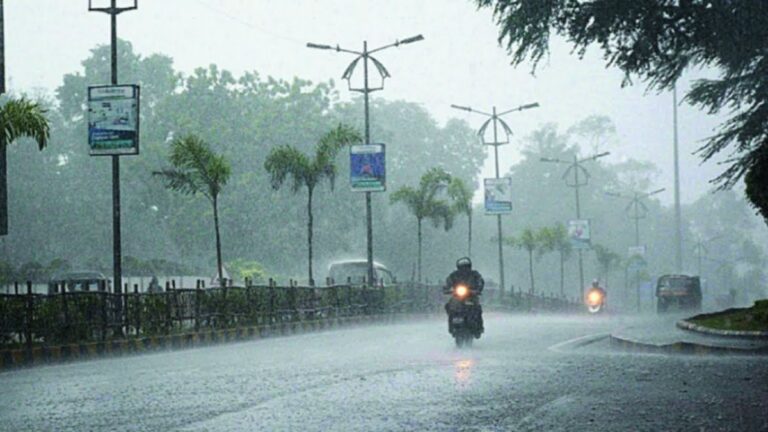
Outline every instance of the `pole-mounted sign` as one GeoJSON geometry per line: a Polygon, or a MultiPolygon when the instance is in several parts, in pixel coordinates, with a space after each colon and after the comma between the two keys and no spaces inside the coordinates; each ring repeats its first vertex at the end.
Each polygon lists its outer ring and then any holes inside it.
{"type": "Polygon", "coordinates": [[[646,248],[645,244],[640,246],[630,246],[628,249],[628,256],[630,259],[636,257],[643,259],[645,258],[646,254],[646,248]]]}
{"type": "Polygon", "coordinates": [[[570,220],[568,226],[568,235],[571,240],[572,245],[574,249],[590,249],[591,245],[591,239],[590,220],[586,219],[577,219],[573,220],[570,220]]]}
{"type": "Polygon", "coordinates": [[[512,212],[512,179],[509,177],[504,177],[500,178],[484,178],[484,204],[486,215],[495,215],[508,214],[512,212]]]}
{"type": "Polygon", "coordinates": [[[88,88],[88,138],[90,155],[135,155],[139,153],[139,98],[140,88],[136,85],[112,85],[108,86],[93,86],[88,88]]]}
{"type": "Polygon", "coordinates": [[[354,145],[350,147],[350,182],[352,191],[357,192],[381,192],[386,190],[385,144],[370,144],[368,145],[354,145]]]}

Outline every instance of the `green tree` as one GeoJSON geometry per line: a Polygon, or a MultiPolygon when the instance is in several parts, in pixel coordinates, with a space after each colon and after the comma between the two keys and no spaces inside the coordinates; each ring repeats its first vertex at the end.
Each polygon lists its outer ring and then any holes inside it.
{"type": "Polygon", "coordinates": [[[171,152],[169,158],[172,167],[154,172],[154,175],[162,177],[167,188],[184,194],[195,195],[199,193],[206,197],[212,205],[213,209],[216,245],[217,268],[219,283],[224,283],[223,274],[219,223],[218,200],[222,189],[227,183],[231,175],[231,168],[229,163],[223,155],[219,155],[212,151],[208,144],[195,135],[188,135],[183,137],[175,139],[171,142],[171,152]]]}
{"type": "Polygon", "coordinates": [[[453,202],[454,213],[467,215],[468,220],[468,256],[471,257],[472,253],[472,215],[473,211],[472,204],[473,192],[462,179],[454,176],[451,180],[448,186],[448,193],[453,202]]]}
{"type": "Polygon", "coordinates": [[[532,295],[535,291],[534,260],[534,253],[541,251],[542,240],[541,235],[531,228],[525,228],[522,232],[519,237],[504,237],[504,243],[510,246],[526,251],[528,255],[529,261],[530,292],[532,295]]]}
{"type": "Polygon", "coordinates": [[[534,68],[549,52],[550,36],[555,35],[566,38],[574,47],[574,51],[583,56],[591,45],[598,45],[608,65],[617,67],[625,73],[625,84],[635,76],[646,81],[651,89],[670,90],[685,70],[705,66],[714,66],[719,76],[715,79],[698,79],[692,86],[684,99],[713,113],[730,110],[732,115],[698,152],[705,161],[730,147],[730,165],[715,181],[723,188],[731,187],[746,174],[747,196],[764,216],[768,216],[768,204],[764,190],[768,161],[768,84],[768,2],[749,0],[717,1],[699,1],[657,0],[635,1],[596,0],[587,2],[573,1],[505,0],[475,0],[479,6],[493,8],[495,18],[500,28],[499,41],[505,43],[515,65],[531,59],[534,68]]]}
{"type": "Polygon", "coordinates": [[[292,189],[294,193],[303,187],[307,187],[307,206],[308,270],[309,284],[314,287],[313,266],[313,217],[312,208],[313,196],[315,189],[324,178],[330,182],[332,189],[337,171],[335,160],[338,153],[342,148],[361,141],[361,135],[353,128],[340,124],[322,137],[317,144],[314,157],[307,156],[295,147],[285,145],[273,149],[267,157],[264,166],[271,178],[271,186],[276,190],[280,188],[289,176],[293,178],[292,189]]]}
{"type": "Polygon", "coordinates": [[[422,221],[426,218],[431,220],[436,228],[442,224],[446,231],[452,227],[454,212],[450,202],[438,197],[439,193],[450,184],[452,177],[442,168],[434,167],[421,176],[418,188],[414,188],[410,186],[402,186],[389,197],[392,204],[402,202],[417,219],[417,281],[421,283],[422,273],[422,221]]]}
{"type": "Polygon", "coordinates": [[[598,244],[593,244],[592,249],[594,250],[600,273],[603,285],[607,287],[609,274],[621,265],[621,256],[617,253],[602,245],[598,244]]]}
{"type": "Polygon", "coordinates": [[[47,146],[50,133],[48,121],[45,116],[45,111],[39,104],[23,98],[8,100],[0,109],[0,235],[8,234],[8,204],[7,163],[7,147],[18,139],[24,137],[32,138],[37,144],[41,151],[47,146]]]}
{"type": "Polygon", "coordinates": [[[567,234],[567,230],[561,222],[551,227],[545,227],[538,233],[541,241],[541,248],[545,251],[555,251],[559,253],[560,271],[560,292],[561,296],[565,296],[564,287],[564,265],[566,260],[571,256],[573,249],[570,239],[567,234]]]}

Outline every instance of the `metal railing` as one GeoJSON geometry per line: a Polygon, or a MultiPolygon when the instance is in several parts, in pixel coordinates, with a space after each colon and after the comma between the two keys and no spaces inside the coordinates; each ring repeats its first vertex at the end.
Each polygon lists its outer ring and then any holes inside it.
{"type": "MultiPolygon", "coordinates": [[[[169,284],[161,292],[139,292],[137,286],[118,294],[104,290],[68,292],[63,286],[50,294],[32,293],[32,283],[27,283],[27,294],[0,294],[0,348],[14,348],[112,340],[118,338],[127,338],[245,327],[380,314],[396,314],[442,312],[446,299],[441,286],[409,282],[377,287],[351,284],[332,284],[322,287],[299,286],[291,280],[289,286],[278,286],[272,279],[265,286],[247,283],[243,286],[206,288],[200,279],[195,288],[175,288],[169,284]]],[[[482,301],[486,307],[510,310],[575,311],[580,306],[567,299],[513,292],[500,299],[489,292],[482,301]]]]}

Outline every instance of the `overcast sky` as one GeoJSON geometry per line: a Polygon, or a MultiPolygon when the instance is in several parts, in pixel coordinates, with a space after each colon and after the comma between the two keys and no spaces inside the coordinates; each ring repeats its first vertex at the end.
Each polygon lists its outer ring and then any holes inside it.
{"type": "MultiPolygon", "coordinates": [[[[442,123],[451,117],[463,118],[478,128],[483,118],[449,108],[450,104],[468,105],[489,112],[494,104],[501,110],[536,101],[541,108],[508,115],[507,119],[515,134],[512,144],[502,148],[499,161],[503,172],[519,158],[519,143],[515,142],[545,122],[557,122],[562,130],[590,114],[609,115],[616,124],[621,142],[610,157],[615,161],[628,157],[656,162],[662,172],[655,186],[668,188],[659,198],[668,205],[673,199],[672,124],[672,94],[646,94],[644,84],[621,88],[622,73],[607,68],[596,49],[580,61],[565,43],[557,40],[550,56],[533,76],[529,65],[512,68],[506,51],[497,43],[497,28],[488,9],[478,11],[471,0],[348,0],[139,0],[139,9],[122,14],[118,20],[118,36],[130,41],[141,55],[161,52],[174,58],[175,67],[185,73],[213,63],[238,75],[247,70],[286,79],[297,76],[315,81],[337,80],[352,57],[341,53],[308,49],[304,45],[309,41],[359,49],[366,38],[372,48],[421,33],[426,40],[381,52],[378,56],[393,76],[376,96],[420,103],[442,123]]],[[[80,64],[93,46],[109,42],[109,20],[106,14],[87,12],[88,0],[5,0],[6,59],[9,90],[16,92],[44,91],[52,93],[61,83],[63,74],[81,70],[80,64]]],[[[679,108],[683,202],[690,202],[712,188],[708,183],[722,168],[713,163],[702,165],[693,153],[721,120],[684,105],[679,108]]],[[[493,160],[489,157],[482,175],[493,176],[493,160]]],[[[690,75],[680,82],[679,91],[686,91],[690,75]]]]}

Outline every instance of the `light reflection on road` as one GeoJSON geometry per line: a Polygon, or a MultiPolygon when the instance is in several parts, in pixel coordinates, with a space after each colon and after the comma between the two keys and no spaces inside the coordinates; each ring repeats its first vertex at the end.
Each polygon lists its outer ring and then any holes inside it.
{"type": "Polygon", "coordinates": [[[471,376],[472,368],[476,362],[472,359],[462,359],[454,362],[455,374],[455,382],[459,388],[464,388],[468,386],[471,381],[471,376]]]}

